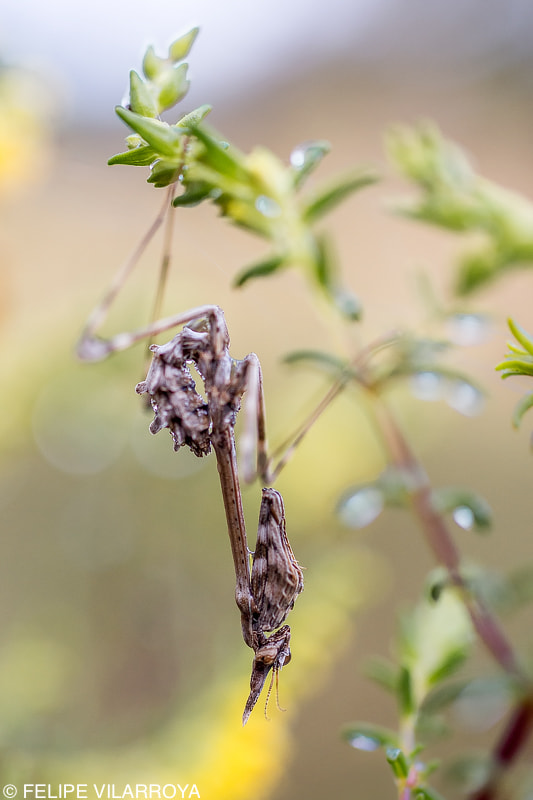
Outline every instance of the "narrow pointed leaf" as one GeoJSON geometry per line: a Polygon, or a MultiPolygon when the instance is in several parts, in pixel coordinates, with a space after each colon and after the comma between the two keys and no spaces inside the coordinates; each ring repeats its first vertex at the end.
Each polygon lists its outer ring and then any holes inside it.
{"type": "Polygon", "coordinates": [[[149,85],[133,70],[130,71],[130,82],[129,97],[131,110],[145,117],[153,118],[157,117],[159,110],[149,85]]]}
{"type": "Polygon", "coordinates": [[[409,716],[415,709],[415,699],[413,693],[412,678],[410,670],[403,665],[400,669],[397,686],[397,696],[400,713],[404,716],[409,716]]]}
{"type": "Polygon", "coordinates": [[[296,189],[301,185],[311,172],[315,170],[326,154],[328,154],[331,148],[329,142],[317,140],[317,141],[306,142],[296,147],[292,152],[290,158],[291,165],[294,171],[294,177],[293,182],[296,189]]]}
{"type": "Polygon", "coordinates": [[[346,362],[338,358],[327,352],[312,350],[300,350],[287,354],[284,358],[284,363],[293,364],[304,362],[310,362],[322,369],[337,376],[345,371],[347,366],[346,362]]]}
{"type": "Polygon", "coordinates": [[[162,71],[169,67],[167,60],[157,56],[152,45],[151,45],[146,49],[143,61],[143,72],[146,78],[153,81],[162,71]]]}
{"type": "Polygon", "coordinates": [[[422,712],[431,715],[442,711],[455,702],[461,693],[471,681],[471,677],[465,679],[444,685],[432,691],[425,697],[421,707],[422,712]]]}
{"type": "Polygon", "coordinates": [[[133,130],[137,133],[159,154],[174,157],[177,155],[180,142],[181,134],[175,127],[171,127],[159,120],[146,118],[127,109],[121,106],[117,106],[115,110],[118,116],[133,130]]]}
{"type": "Polygon", "coordinates": [[[237,157],[232,154],[224,144],[217,141],[203,128],[193,124],[189,124],[190,131],[204,146],[206,151],[201,160],[206,163],[209,167],[226,176],[238,181],[248,183],[250,176],[237,157]]]}
{"type": "Polygon", "coordinates": [[[438,792],[432,788],[428,787],[419,787],[413,790],[413,796],[414,800],[445,800],[445,798],[438,792]]]}
{"type": "Polygon", "coordinates": [[[180,61],[188,55],[200,30],[199,27],[193,27],[190,31],[173,42],[169,48],[169,58],[175,63],[180,61]]]}
{"type": "Polygon", "coordinates": [[[114,165],[118,164],[140,166],[148,166],[156,160],[157,155],[152,147],[148,145],[144,145],[115,155],[108,160],[108,165],[114,165]]]}
{"type": "Polygon", "coordinates": [[[516,339],[532,357],[533,355],[533,339],[524,328],[510,318],[508,320],[508,325],[512,333],[516,339]]]}
{"type": "Polygon", "coordinates": [[[181,117],[177,124],[177,127],[185,127],[196,126],[212,111],[212,106],[204,103],[203,105],[181,117]]]}
{"type": "Polygon", "coordinates": [[[409,764],[405,755],[401,749],[396,747],[388,747],[386,750],[386,758],[392,770],[395,777],[396,778],[401,780],[407,778],[409,771],[409,764]]]}
{"type": "Polygon", "coordinates": [[[502,378],[504,379],[513,376],[533,376],[533,358],[525,353],[518,358],[507,356],[504,361],[497,365],[495,369],[498,371],[502,371],[502,378]]]}
{"type": "Polygon", "coordinates": [[[260,277],[264,277],[277,271],[286,264],[286,256],[273,256],[246,269],[237,275],[233,284],[237,287],[242,286],[250,280],[260,277]]]}
{"type": "Polygon", "coordinates": [[[370,660],[365,667],[365,674],[372,680],[387,691],[395,694],[398,682],[398,667],[391,662],[385,659],[375,657],[370,660]]]}
{"type": "Polygon", "coordinates": [[[442,659],[435,670],[430,673],[427,677],[428,684],[432,686],[437,685],[450,676],[455,672],[463,665],[469,654],[469,648],[467,644],[463,645],[459,644],[456,648],[448,651],[444,654],[442,659]]]}
{"type": "Polygon", "coordinates": [[[158,98],[159,104],[159,112],[169,109],[180,101],[187,94],[190,84],[186,77],[188,65],[184,63],[177,67],[167,71],[164,76],[164,80],[162,80],[158,98]]]}
{"type": "Polygon", "coordinates": [[[329,212],[346,198],[350,194],[364,187],[375,183],[378,179],[376,175],[369,173],[363,173],[346,179],[342,179],[326,189],[307,204],[302,213],[302,217],[307,223],[311,224],[329,212]]]}

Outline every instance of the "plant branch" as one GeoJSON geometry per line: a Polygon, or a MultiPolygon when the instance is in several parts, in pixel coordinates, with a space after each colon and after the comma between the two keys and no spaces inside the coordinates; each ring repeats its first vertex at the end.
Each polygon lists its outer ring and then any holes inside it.
{"type": "Polygon", "coordinates": [[[506,673],[515,678],[525,691],[513,710],[506,726],[492,753],[492,768],[485,785],[471,795],[471,800],[495,800],[503,773],[519,756],[533,730],[533,688],[529,677],[522,668],[512,646],[495,616],[480,598],[473,595],[460,570],[460,555],[443,517],[434,507],[431,497],[431,487],[426,473],[414,454],[386,404],[381,398],[376,397],[375,409],[378,425],[393,462],[399,468],[407,471],[416,479],[416,487],[411,495],[412,508],[420,523],[427,542],[437,561],[447,569],[451,582],[459,591],[477,634],[487,650],[506,673]]]}
{"type": "Polygon", "coordinates": [[[410,496],[413,510],[421,525],[426,541],[438,562],[447,569],[451,582],[460,592],[475,629],[486,648],[505,672],[515,677],[523,685],[529,685],[529,679],[523,670],[512,647],[499,623],[490,610],[479,597],[474,597],[470,587],[461,574],[460,555],[441,513],[435,509],[431,495],[431,486],[424,469],[412,451],[386,404],[381,398],[377,398],[375,408],[380,429],[394,464],[399,468],[408,472],[415,480],[415,487],[410,496]]]}
{"type": "Polygon", "coordinates": [[[494,748],[492,754],[490,774],[482,787],[477,790],[470,796],[470,800],[496,800],[500,782],[507,768],[516,760],[526,744],[533,728],[533,691],[522,698],[520,702],[513,710],[505,728],[494,748]]]}

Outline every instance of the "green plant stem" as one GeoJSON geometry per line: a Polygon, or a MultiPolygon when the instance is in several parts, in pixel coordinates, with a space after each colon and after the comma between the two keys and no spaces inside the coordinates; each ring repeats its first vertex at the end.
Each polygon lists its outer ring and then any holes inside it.
{"type": "Polygon", "coordinates": [[[475,597],[460,572],[460,555],[443,517],[433,506],[431,496],[431,486],[426,473],[414,454],[385,402],[374,394],[376,420],[392,461],[397,467],[410,473],[415,479],[415,488],[411,495],[412,508],[421,525],[427,542],[437,561],[447,569],[451,582],[459,591],[479,638],[498,664],[523,687],[524,692],[512,712],[505,729],[493,750],[492,759],[493,766],[489,777],[484,786],[471,796],[471,800],[495,800],[502,774],[516,760],[523,749],[533,729],[533,689],[531,681],[522,668],[512,646],[496,618],[479,597],[475,597]]]}

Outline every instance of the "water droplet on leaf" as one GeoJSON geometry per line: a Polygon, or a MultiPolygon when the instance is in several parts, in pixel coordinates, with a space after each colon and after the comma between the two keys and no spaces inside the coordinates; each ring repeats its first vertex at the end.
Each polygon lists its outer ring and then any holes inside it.
{"type": "Polygon", "coordinates": [[[458,526],[465,530],[471,530],[474,524],[475,520],[473,511],[469,507],[465,506],[458,506],[452,513],[452,517],[458,526]]]}
{"type": "Polygon", "coordinates": [[[411,381],[411,391],[416,398],[425,401],[436,401],[441,399],[443,391],[443,381],[442,376],[434,372],[428,371],[419,372],[412,376],[411,381]]]}
{"type": "Polygon", "coordinates": [[[296,169],[301,169],[305,165],[306,161],[307,145],[300,145],[293,150],[290,155],[290,164],[296,169]]]}
{"type": "Polygon", "coordinates": [[[482,343],[487,339],[489,332],[489,320],[485,315],[469,313],[458,313],[449,317],[447,325],[449,338],[453,343],[463,346],[470,346],[482,343]]]}
{"type": "Polygon", "coordinates": [[[342,522],[347,526],[351,528],[362,528],[367,526],[377,518],[384,508],[384,499],[383,494],[380,490],[373,486],[366,486],[352,493],[341,501],[338,512],[342,522]]]}
{"type": "Polygon", "coordinates": [[[470,417],[478,415],[482,410],[484,403],[484,399],[482,394],[477,388],[465,381],[459,380],[448,383],[447,402],[452,408],[465,416],[470,417]]]}
{"type": "Polygon", "coordinates": [[[376,751],[381,746],[379,741],[372,737],[361,734],[357,734],[349,740],[350,745],[356,749],[368,752],[376,751]]]}
{"type": "Polygon", "coordinates": [[[258,212],[264,216],[270,218],[275,218],[281,216],[281,209],[277,202],[271,198],[265,195],[261,195],[256,198],[255,205],[258,212]]]}

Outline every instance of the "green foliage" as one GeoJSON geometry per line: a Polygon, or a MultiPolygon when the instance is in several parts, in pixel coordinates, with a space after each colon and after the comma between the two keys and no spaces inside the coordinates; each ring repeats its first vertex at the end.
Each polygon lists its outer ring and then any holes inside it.
{"type": "MultiPolygon", "coordinates": [[[[383,424],[388,389],[398,380],[407,380],[415,397],[425,401],[442,400],[468,416],[477,411],[484,392],[471,377],[444,360],[453,353],[452,341],[399,331],[379,339],[350,360],[330,352],[304,349],[286,356],[289,365],[311,365],[333,378],[331,394],[351,384],[382,410],[374,419],[388,448],[388,465],[376,479],[348,489],[338,503],[338,515],[348,527],[358,529],[371,524],[386,508],[409,508],[416,514],[442,567],[429,578],[426,595],[409,613],[402,614],[392,660],[374,659],[367,674],[393,697],[397,707],[398,731],[358,721],[346,727],[342,736],[357,751],[381,750],[396,782],[399,797],[438,800],[439,796],[426,782],[435,765],[419,758],[430,732],[443,732],[445,711],[475,694],[480,704],[488,697],[518,696],[516,675],[493,678],[454,678],[468,658],[476,631],[504,668],[509,662],[492,612],[516,608],[533,597],[531,569],[505,579],[481,569],[465,567],[457,558],[443,518],[450,513],[459,527],[483,532],[489,529],[493,515],[485,499],[461,486],[432,489],[423,469],[390,418],[383,424]]],[[[194,29],[171,45],[164,59],[148,48],[143,63],[143,76],[130,72],[130,104],[115,111],[132,132],[127,138],[127,150],[112,157],[108,163],[150,167],[148,181],[158,188],[174,187],[173,208],[190,208],[209,200],[228,221],[265,240],[269,248],[264,258],[240,271],[234,281],[238,287],[298,265],[316,291],[324,295],[344,320],[357,321],[363,312],[359,298],[343,286],[333,245],[318,225],[326,215],[353,194],[378,180],[371,170],[354,170],[305,195],[304,184],[331,148],[322,139],[295,147],[287,164],[264,146],[245,154],[204,123],[211,107],[204,105],[168,124],[160,115],[180,101],[188,90],[186,58],[198,32],[194,29]]],[[[388,136],[389,158],[419,190],[419,198],[400,207],[402,214],[459,234],[481,235],[483,245],[461,257],[455,283],[456,294],[468,295],[511,268],[533,264],[533,205],[476,174],[462,150],[428,124],[393,129],[388,136]]],[[[497,367],[505,376],[533,374],[533,338],[515,322],[508,323],[520,347],[512,344],[504,362],[497,367]]],[[[446,306],[430,297],[437,317],[478,324],[482,315],[442,311],[446,306]]],[[[516,426],[533,403],[533,391],[521,400],[513,417],[516,426]]]]}
{"type": "Polygon", "coordinates": [[[294,149],[288,167],[266,148],[257,148],[247,155],[220,139],[219,135],[202,124],[211,107],[203,106],[181,117],[172,125],[159,119],[160,114],[180,101],[188,90],[187,65],[177,63],[188,53],[197,33],[196,28],[170,45],[168,58],[159,58],[150,47],[143,62],[144,79],[132,70],[130,77],[130,102],[127,108],[117,107],[116,113],[135,135],[127,138],[128,150],[112,157],[107,163],[150,167],[149,182],[160,188],[176,184],[184,189],[174,200],[174,206],[191,207],[207,200],[217,205],[223,215],[239,226],[269,241],[271,252],[264,260],[241,271],[234,282],[240,287],[250,280],[269,275],[296,264],[306,273],[311,281],[347,319],[357,320],[361,313],[360,303],[351,292],[342,287],[331,250],[322,234],[315,233],[313,226],[351,194],[375,182],[378,178],[370,171],[359,171],[347,176],[343,175],[307,197],[300,197],[299,190],[329,150],[329,144],[321,141],[307,143],[294,149]]]}
{"type": "Polygon", "coordinates": [[[440,513],[452,513],[458,525],[467,528],[471,527],[480,532],[485,532],[490,528],[492,521],[492,512],[486,500],[476,493],[461,487],[446,487],[433,490],[432,499],[435,509],[440,513]]]}
{"type": "MultiPolygon", "coordinates": [[[[513,376],[533,377],[533,337],[515,321],[508,319],[509,328],[516,340],[523,347],[518,347],[513,342],[508,343],[509,351],[502,362],[496,366],[496,370],[501,371],[503,379],[513,376]]],[[[533,392],[529,392],[520,399],[515,408],[512,420],[514,427],[518,428],[524,415],[533,405],[533,392]]]]}
{"type": "Polygon", "coordinates": [[[403,203],[398,210],[405,215],[459,233],[482,234],[485,241],[480,249],[466,254],[461,258],[455,282],[455,289],[458,295],[467,295],[512,268],[533,265],[533,206],[526,198],[508,191],[476,174],[463,151],[456,145],[443,137],[436,127],[426,124],[414,128],[396,127],[389,134],[387,140],[388,153],[395,166],[421,190],[420,200],[403,203]]]}

